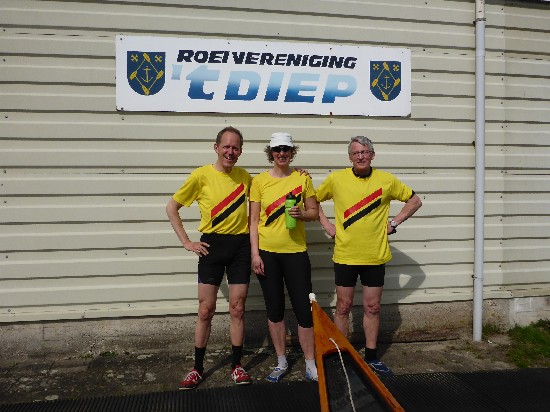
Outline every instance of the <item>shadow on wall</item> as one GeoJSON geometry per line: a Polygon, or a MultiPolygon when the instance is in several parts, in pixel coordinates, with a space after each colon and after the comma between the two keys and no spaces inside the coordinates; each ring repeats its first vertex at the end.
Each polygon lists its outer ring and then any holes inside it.
{"type": "MultiPolygon", "coordinates": [[[[410,294],[416,291],[425,281],[426,275],[420,268],[419,263],[392,246],[393,260],[386,266],[384,293],[382,298],[381,321],[379,343],[385,343],[423,340],[420,335],[427,335],[426,331],[417,330],[409,325],[402,325],[403,321],[401,312],[406,305],[395,303],[403,300],[410,294]]],[[[310,246],[310,257],[313,269],[312,283],[319,302],[333,320],[335,297],[335,290],[331,245],[325,243],[310,246]]],[[[272,347],[267,327],[267,318],[261,290],[254,274],[252,274],[246,317],[245,342],[255,342],[272,347]]],[[[353,344],[364,344],[362,298],[362,289],[358,280],[350,324],[351,329],[350,340],[353,344]]],[[[298,345],[297,332],[297,323],[290,304],[287,299],[285,318],[287,326],[287,341],[290,346],[298,345]]],[[[228,298],[228,287],[225,282],[221,285],[220,290],[224,297],[228,298]]]]}

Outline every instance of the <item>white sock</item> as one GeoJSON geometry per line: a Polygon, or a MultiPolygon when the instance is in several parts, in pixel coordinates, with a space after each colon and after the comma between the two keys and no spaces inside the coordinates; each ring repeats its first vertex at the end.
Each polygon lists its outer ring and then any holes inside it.
{"type": "Polygon", "coordinates": [[[277,365],[279,368],[286,369],[288,366],[286,355],[280,355],[277,357],[278,361],[278,365],[277,365]]]}

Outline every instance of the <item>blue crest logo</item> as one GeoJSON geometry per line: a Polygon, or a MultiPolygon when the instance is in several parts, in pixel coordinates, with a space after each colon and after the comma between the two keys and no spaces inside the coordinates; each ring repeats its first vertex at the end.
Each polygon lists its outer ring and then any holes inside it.
{"type": "Polygon", "coordinates": [[[129,84],[136,93],[147,96],[156,94],[162,89],[165,83],[165,52],[153,52],[127,51],[127,76],[129,84]]]}
{"type": "Polygon", "coordinates": [[[396,98],[399,94],[401,90],[401,62],[397,61],[371,61],[370,76],[370,89],[373,95],[378,99],[382,101],[390,101],[396,98]]]}

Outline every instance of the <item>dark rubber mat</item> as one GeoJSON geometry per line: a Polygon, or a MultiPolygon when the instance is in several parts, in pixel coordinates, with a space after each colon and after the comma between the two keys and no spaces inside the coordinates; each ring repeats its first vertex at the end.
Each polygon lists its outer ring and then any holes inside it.
{"type": "Polygon", "coordinates": [[[469,373],[460,375],[461,380],[481,392],[502,410],[509,411],[537,411],[550,410],[550,369],[519,369],[512,371],[480,372],[469,373]]]}
{"type": "Polygon", "coordinates": [[[407,375],[381,379],[387,388],[400,403],[403,408],[407,411],[421,411],[425,412],[434,411],[464,411],[481,412],[499,410],[494,408],[490,401],[484,395],[468,385],[465,385],[458,376],[448,373],[434,373],[433,374],[407,375]]]}
{"type": "Polygon", "coordinates": [[[341,352],[342,361],[338,352],[323,356],[325,372],[327,379],[327,391],[328,399],[331,411],[346,412],[354,412],[350,400],[349,388],[351,388],[351,393],[356,411],[382,412],[391,411],[386,404],[363,374],[348,352],[341,352]]]}
{"type": "MultiPolygon", "coordinates": [[[[436,373],[393,376],[381,379],[406,412],[417,411],[422,412],[439,411],[507,411],[512,412],[538,410],[542,411],[549,410],[550,400],[550,369],[522,369],[515,370],[463,373],[436,373]]],[[[316,412],[320,410],[317,384],[301,381],[283,382],[277,384],[257,383],[249,386],[199,389],[191,391],[174,391],[112,397],[72,400],[64,400],[0,405],[0,412],[198,412],[224,411],[277,412],[316,412]]],[[[335,376],[344,370],[334,362],[335,381],[327,384],[337,391],[346,391],[346,382],[335,376]]],[[[358,383],[358,376],[349,376],[351,384],[358,383]]],[[[356,373],[346,365],[346,370],[352,374],[356,373]]],[[[372,397],[372,392],[367,389],[367,398],[372,397]]],[[[360,405],[356,404],[356,410],[364,410],[360,405]]],[[[357,402],[364,402],[360,395],[357,402]]],[[[339,405],[345,411],[347,406],[339,405]]]]}
{"type": "Polygon", "coordinates": [[[550,369],[526,369],[460,373],[440,373],[405,375],[383,378],[382,381],[406,411],[420,411],[425,412],[438,411],[507,411],[511,412],[528,411],[543,411],[550,410],[550,369]]]}
{"type": "Polygon", "coordinates": [[[265,411],[281,412],[310,411],[319,411],[318,387],[314,382],[281,382],[276,384],[260,383],[244,386],[235,386],[220,388],[199,389],[188,391],[175,391],[113,397],[71,400],[62,400],[4,405],[0,405],[0,412],[203,412],[226,411],[252,412],[265,411]]]}

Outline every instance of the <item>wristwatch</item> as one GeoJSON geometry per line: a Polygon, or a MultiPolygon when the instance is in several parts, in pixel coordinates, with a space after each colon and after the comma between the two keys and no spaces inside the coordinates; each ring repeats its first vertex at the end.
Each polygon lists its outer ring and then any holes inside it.
{"type": "Polygon", "coordinates": [[[390,226],[393,228],[393,232],[391,233],[395,233],[397,230],[397,228],[398,224],[392,219],[390,222],[390,226]]]}

